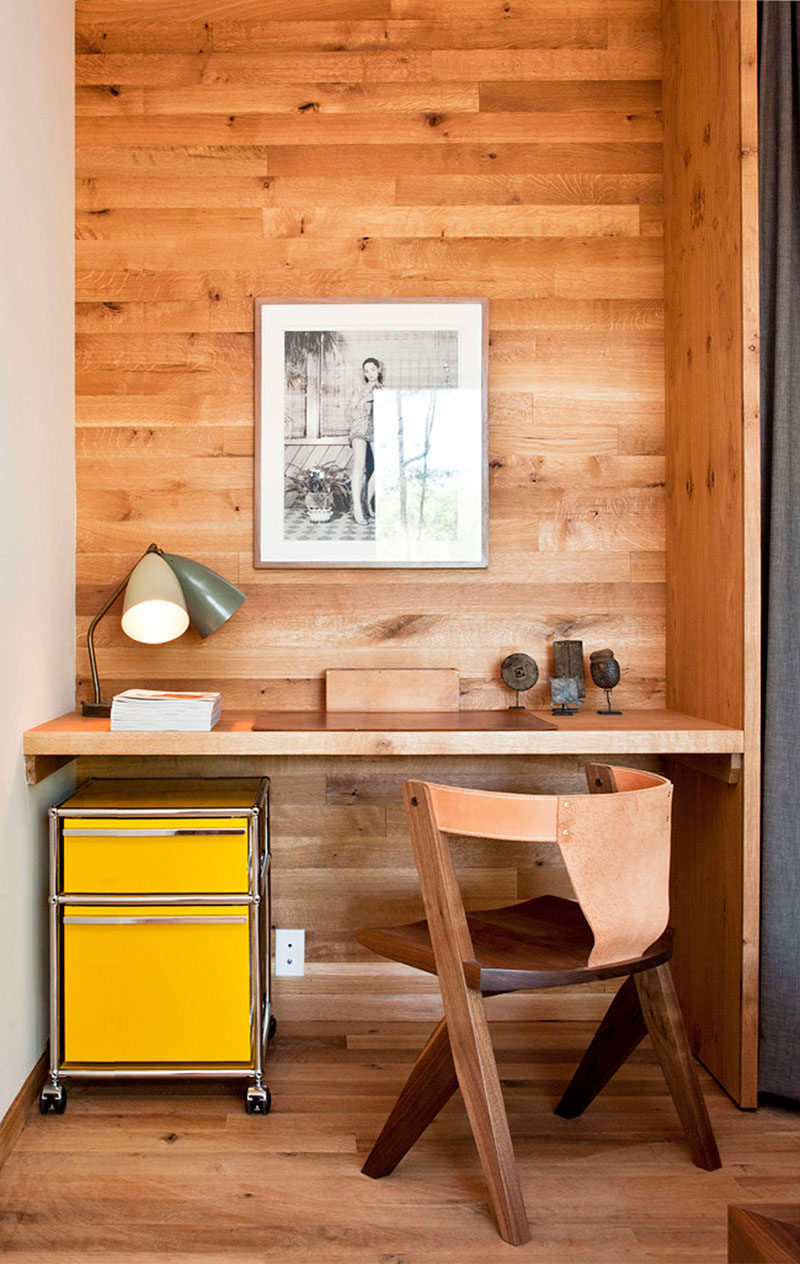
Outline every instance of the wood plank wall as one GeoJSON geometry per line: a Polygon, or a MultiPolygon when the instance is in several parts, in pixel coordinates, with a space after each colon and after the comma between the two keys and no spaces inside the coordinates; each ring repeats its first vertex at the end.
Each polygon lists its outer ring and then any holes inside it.
{"type": "Polygon", "coordinates": [[[167,647],[144,649],[127,640],[113,618],[97,634],[101,671],[109,689],[149,682],[221,685],[227,706],[316,706],[321,701],[321,672],[334,665],[455,665],[463,675],[466,707],[504,704],[496,666],[510,649],[532,652],[544,669],[553,636],[583,636],[589,649],[610,643],[621,657],[626,705],[664,704],[663,298],[661,220],[660,26],[656,0],[392,0],[302,0],[288,10],[276,0],[78,0],[77,10],[78,542],[79,692],[86,693],[85,631],[102,597],[151,540],[209,563],[247,591],[249,600],[231,623],[201,646],[192,634],[167,647]],[[251,563],[253,480],[253,296],[488,296],[490,300],[491,502],[490,568],[484,572],[380,573],[255,571],[251,563]]]}
{"type": "MultiPolygon", "coordinates": [[[[624,706],[664,705],[665,644],[661,49],[659,0],[389,0],[77,0],[77,222],[78,694],[87,695],[86,627],[102,600],[150,541],[204,561],[244,588],[249,599],[227,626],[201,644],[192,633],[168,647],[142,647],[125,639],[114,616],[100,626],[97,652],[106,694],[134,684],[221,687],[227,707],[316,707],[326,666],[440,666],[460,668],[465,707],[506,705],[496,670],[504,654],[521,648],[539,659],[542,681],[529,701],[542,705],[553,637],[583,636],[587,650],[610,643],[622,661],[624,706]],[[253,297],[488,296],[490,298],[490,566],[474,573],[253,570],[253,297]]],[[[397,784],[405,771],[524,789],[576,783],[576,760],[550,761],[531,772],[517,761],[410,769],[384,761],[332,768],[310,761],[259,768],[275,778],[276,924],[308,926],[312,976],[281,985],[284,1017],[371,1016],[382,993],[352,944],[352,927],[364,918],[392,920],[413,886],[410,851],[398,808],[397,784]]],[[[545,868],[556,887],[564,881],[556,867],[518,857],[490,879],[490,864],[473,858],[475,898],[533,893],[545,868]]]]}

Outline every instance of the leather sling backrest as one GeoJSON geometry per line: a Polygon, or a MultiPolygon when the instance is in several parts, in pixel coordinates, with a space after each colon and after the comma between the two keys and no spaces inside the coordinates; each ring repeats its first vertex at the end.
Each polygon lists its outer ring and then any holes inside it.
{"type": "Polygon", "coordinates": [[[592,931],[595,942],[587,964],[595,966],[636,959],[665,931],[669,914],[669,879],[672,784],[663,777],[633,769],[596,764],[593,769],[613,793],[546,796],[515,795],[458,788],[420,782],[405,782],[404,791],[412,832],[416,834],[412,803],[429,815],[432,829],[424,831],[422,850],[440,844],[438,857],[422,855],[415,839],[415,853],[422,882],[421,860],[428,860],[427,884],[437,865],[440,875],[453,870],[448,846],[441,835],[458,835],[508,841],[557,843],[578,901],[592,931]]]}

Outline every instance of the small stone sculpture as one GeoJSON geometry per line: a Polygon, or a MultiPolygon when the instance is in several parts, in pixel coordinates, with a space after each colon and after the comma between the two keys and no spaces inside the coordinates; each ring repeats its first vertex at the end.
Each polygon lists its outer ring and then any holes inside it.
{"type": "Polygon", "coordinates": [[[612,649],[603,649],[590,653],[590,672],[593,682],[605,692],[607,704],[606,708],[597,710],[599,715],[621,715],[622,711],[612,710],[611,703],[611,692],[619,683],[621,674],[619,664],[615,658],[612,649]]]}
{"type": "Polygon", "coordinates": [[[538,666],[533,658],[526,654],[519,652],[508,655],[502,662],[500,668],[501,678],[505,684],[516,692],[516,699],[511,709],[524,709],[520,701],[520,693],[528,690],[534,686],[538,680],[539,674],[538,666]]]}
{"type": "Polygon", "coordinates": [[[580,710],[580,680],[576,677],[550,677],[551,689],[551,713],[558,715],[571,715],[580,710]]]}
{"type": "Polygon", "coordinates": [[[585,698],[585,670],[583,650],[583,642],[579,640],[554,640],[553,647],[554,677],[575,677],[579,683],[579,697],[582,702],[585,698]]]}

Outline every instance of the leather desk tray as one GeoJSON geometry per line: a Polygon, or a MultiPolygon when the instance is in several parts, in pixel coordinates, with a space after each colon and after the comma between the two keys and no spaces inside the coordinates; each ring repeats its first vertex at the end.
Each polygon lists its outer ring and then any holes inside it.
{"type": "Polygon", "coordinates": [[[260,711],[256,715],[252,731],[335,732],[350,731],[389,732],[458,731],[464,732],[489,731],[551,730],[557,727],[524,708],[503,710],[468,710],[455,712],[380,712],[260,711]]]}

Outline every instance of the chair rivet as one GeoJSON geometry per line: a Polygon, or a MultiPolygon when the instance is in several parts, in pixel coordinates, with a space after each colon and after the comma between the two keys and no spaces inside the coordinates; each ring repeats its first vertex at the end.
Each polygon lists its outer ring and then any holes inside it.
{"type": "Polygon", "coordinates": [[[418,801],[417,797],[413,797],[412,796],[411,801],[412,806],[418,806],[418,801]]]}
{"type": "Polygon", "coordinates": [[[569,836],[569,830],[565,828],[561,831],[563,836],[569,836]]]}
{"type": "Polygon", "coordinates": [[[564,801],[563,806],[565,808],[569,808],[570,806],[569,802],[568,801],[564,801]]]}

